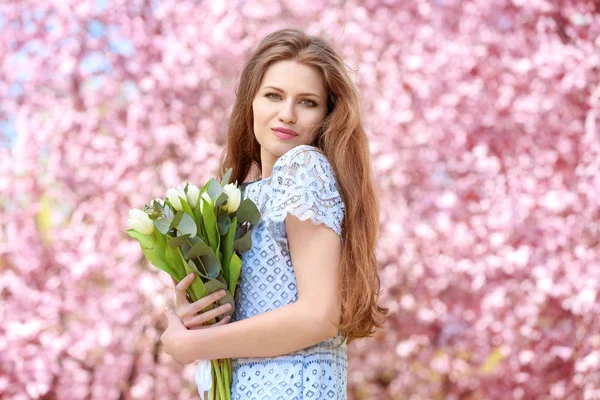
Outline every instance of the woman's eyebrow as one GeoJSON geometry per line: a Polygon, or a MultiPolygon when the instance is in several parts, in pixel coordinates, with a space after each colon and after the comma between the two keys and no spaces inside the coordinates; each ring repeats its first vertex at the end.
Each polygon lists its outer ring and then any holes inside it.
{"type": "MultiPolygon", "coordinates": [[[[299,93],[298,96],[313,96],[319,98],[320,98],[320,96],[316,94],[308,92],[304,92],[306,93],[299,93]]],[[[272,86],[266,86],[262,88],[264,89],[268,89],[268,88],[272,89],[285,93],[285,91],[279,88],[272,86]]]]}

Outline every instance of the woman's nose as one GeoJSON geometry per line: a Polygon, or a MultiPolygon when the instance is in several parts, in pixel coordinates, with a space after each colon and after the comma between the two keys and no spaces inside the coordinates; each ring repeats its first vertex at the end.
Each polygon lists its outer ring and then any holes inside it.
{"type": "Polygon", "coordinates": [[[296,121],[296,117],[294,108],[294,104],[290,102],[289,102],[282,105],[282,108],[279,113],[279,118],[282,122],[287,123],[293,123],[296,121]]]}

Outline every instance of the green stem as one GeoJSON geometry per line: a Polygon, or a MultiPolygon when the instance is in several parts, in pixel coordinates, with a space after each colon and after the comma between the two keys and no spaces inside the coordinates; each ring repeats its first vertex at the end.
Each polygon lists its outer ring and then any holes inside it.
{"type": "Polygon", "coordinates": [[[225,375],[225,393],[227,396],[227,400],[231,400],[231,358],[227,358],[229,359],[225,360],[225,364],[224,368],[225,372],[223,375],[225,375]]]}
{"type": "Polygon", "coordinates": [[[218,400],[224,400],[226,399],[224,391],[222,375],[219,363],[219,360],[214,360],[215,364],[216,383],[218,394],[218,400]]]}
{"type": "Polygon", "coordinates": [[[215,366],[217,360],[212,360],[211,363],[212,364],[211,373],[213,379],[213,383],[210,389],[210,400],[217,400],[217,376],[216,371],[217,373],[217,369],[215,366]]]}

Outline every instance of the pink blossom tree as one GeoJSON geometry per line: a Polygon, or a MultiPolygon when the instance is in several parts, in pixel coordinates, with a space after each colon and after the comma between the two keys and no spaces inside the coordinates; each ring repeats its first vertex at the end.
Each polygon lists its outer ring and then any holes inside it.
{"type": "Polygon", "coordinates": [[[384,330],[350,345],[349,395],[354,399],[535,399],[592,399],[600,397],[600,244],[600,7],[595,1],[406,1],[296,2],[291,0],[241,3],[178,1],[7,1],[0,4],[0,126],[3,132],[0,152],[0,398],[75,399],[196,398],[192,368],[178,365],[162,351],[159,339],[165,323],[161,307],[172,298],[171,282],[144,262],[138,245],[124,233],[128,212],[183,181],[200,182],[215,174],[242,62],[262,37],[276,29],[292,25],[326,37],[342,51],[360,90],[381,204],[380,262],[384,304],[393,310],[384,330]]]}

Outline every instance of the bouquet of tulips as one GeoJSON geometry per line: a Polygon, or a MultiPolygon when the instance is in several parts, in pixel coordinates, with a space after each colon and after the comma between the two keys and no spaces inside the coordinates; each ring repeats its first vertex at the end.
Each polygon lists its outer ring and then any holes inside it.
{"type": "MultiPolygon", "coordinates": [[[[241,192],[237,185],[229,183],[232,170],[227,170],[221,182],[212,177],[201,189],[187,182],[185,187],[172,188],[167,191],[165,199],[154,199],[149,206],[145,205],[143,210],[137,209],[130,210],[128,234],[139,242],[143,253],[150,263],[168,274],[178,282],[192,272],[202,279],[195,279],[186,292],[190,302],[194,302],[218,290],[225,289],[228,293],[219,302],[208,307],[205,311],[226,303],[231,303],[231,309],[226,315],[231,316],[235,311],[234,295],[242,264],[241,253],[251,248],[251,232],[260,220],[260,214],[255,204],[249,198],[241,202],[241,192]]],[[[212,381],[209,394],[211,399],[220,400],[229,400],[231,396],[231,360],[212,360],[210,366],[212,381]]],[[[218,322],[215,317],[209,324],[218,322]]]]}

